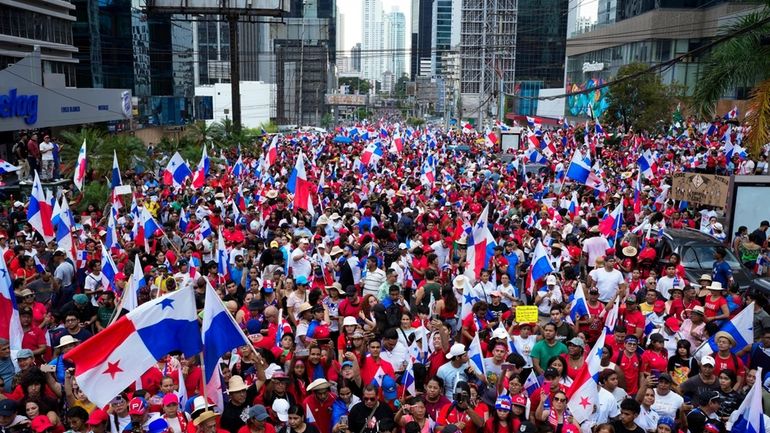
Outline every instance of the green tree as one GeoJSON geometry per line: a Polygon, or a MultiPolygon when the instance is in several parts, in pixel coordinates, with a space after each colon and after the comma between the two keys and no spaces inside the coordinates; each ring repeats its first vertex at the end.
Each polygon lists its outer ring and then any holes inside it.
{"type": "Polygon", "coordinates": [[[759,11],[745,15],[732,24],[724,27],[719,35],[738,35],[714,47],[705,59],[703,72],[698,81],[693,96],[695,109],[703,116],[711,116],[715,114],[716,102],[726,93],[734,88],[754,85],[749,102],[749,111],[744,120],[751,126],[747,138],[751,154],[757,157],[762,146],[770,140],[770,43],[768,39],[770,32],[770,2],[766,1],[764,7],[759,11]]]}
{"type": "Polygon", "coordinates": [[[340,86],[345,85],[349,86],[349,91],[352,93],[366,94],[369,93],[370,87],[370,83],[366,80],[364,80],[358,77],[341,77],[337,80],[340,86]]]}
{"type": "Polygon", "coordinates": [[[63,131],[61,134],[66,144],[63,148],[61,154],[64,176],[73,175],[74,164],[77,159],[81,144],[86,140],[87,146],[87,170],[93,171],[93,179],[98,180],[109,178],[113,162],[113,152],[116,154],[121,170],[125,170],[140,167],[148,167],[149,160],[145,145],[139,138],[129,135],[119,135],[109,134],[100,130],[84,128],[78,131],[63,131]]]}
{"type": "Polygon", "coordinates": [[[394,96],[399,99],[406,99],[407,84],[409,80],[408,76],[404,75],[397,80],[395,85],[395,89],[394,96]]]}
{"type": "MultiPolygon", "coordinates": [[[[604,122],[609,124],[622,125],[626,128],[632,127],[638,130],[646,130],[650,131],[660,127],[661,116],[668,116],[663,113],[671,113],[673,107],[672,88],[661,83],[660,78],[657,74],[645,73],[630,79],[624,80],[609,86],[609,106],[604,115],[604,122]]],[[[620,67],[615,80],[620,80],[627,77],[639,74],[648,69],[648,65],[641,63],[634,63],[620,67]]]]}

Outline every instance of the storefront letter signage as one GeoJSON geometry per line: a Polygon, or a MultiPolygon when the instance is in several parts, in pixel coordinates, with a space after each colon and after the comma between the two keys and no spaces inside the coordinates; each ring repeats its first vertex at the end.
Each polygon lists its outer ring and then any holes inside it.
{"type": "Polygon", "coordinates": [[[17,89],[9,89],[8,95],[0,95],[0,118],[18,117],[22,117],[27,125],[32,125],[37,122],[38,108],[38,95],[17,95],[17,89]]]}

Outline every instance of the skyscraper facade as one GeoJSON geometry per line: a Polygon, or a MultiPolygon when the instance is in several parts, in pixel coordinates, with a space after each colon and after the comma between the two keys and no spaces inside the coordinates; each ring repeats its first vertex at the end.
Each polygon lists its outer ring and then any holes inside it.
{"type": "Polygon", "coordinates": [[[406,73],[406,46],[405,42],[406,28],[405,14],[399,11],[394,11],[386,15],[386,44],[385,51],[387,58],[385,69],[392,72],[394,79],[396,80],[406,73]]]}
{"type": "Polygon", "coordinates": [[[431,57],[432,26],[433,16],[433,0],[412,0],[411,19],[412,23],[411,27],[410,62],[410,74],[411,80],[415,80],[421,73],[420,66],[422,60],[426,60],[430,61],[431,57]]]}
{"type": "Polygon", "coordinates": [[[382,4],[380,0],[363,0],[363,6],[362,23],[363,29],[361,51],[361,71],[364,78],[370,80],[380,80],[385,65],[383,51],[385,46],[383,14],[382,4]]]}

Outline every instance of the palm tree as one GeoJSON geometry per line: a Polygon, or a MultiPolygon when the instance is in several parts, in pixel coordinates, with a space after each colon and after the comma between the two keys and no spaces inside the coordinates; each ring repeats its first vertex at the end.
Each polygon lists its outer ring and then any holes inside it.
{"type": "Polygon", "coordinates": [[[697,84],[694,93],[695,109],[707,117],[713,117],[716,103],[724,93],[733,88],[757,83],[752,90],[746,121],[751,128],[748,136],[749,150],[755,157],[759,154],[761,146],[770,141],[770,42],[767,37],[770,33],[770,0],[762,9],[748,14],[723,29],[722,35],[738,35],[716,46],[704,60],[704,71],[697,84]]]}
{"type": "Polygon", "coordinates": [[[61,135],[68,144],[62,148],[61,158],[63,162],[64,174],[72,173],[81,145],[85,138],[87,145],[87,170],[93,172],[92,179],[101,179],[110,174],[113,163],[113,151],[117,156],[118,162],[122,170],[140,166],[147,167],[148,160],[146,147],[139,138],[127,135],[112,135],[96,129],[82,129],[78,131],[64,131],[61,135]]]}

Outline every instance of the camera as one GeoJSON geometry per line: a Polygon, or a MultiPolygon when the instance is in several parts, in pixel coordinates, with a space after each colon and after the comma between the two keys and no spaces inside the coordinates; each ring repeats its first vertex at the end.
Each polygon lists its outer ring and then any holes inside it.
{"type": "Polygon", "coordinates": [[[468,404],[469,402],[469,397],[468,393],[464,392],[455,392],[453,395],[453,400],[458,404],[468,404]]]}

